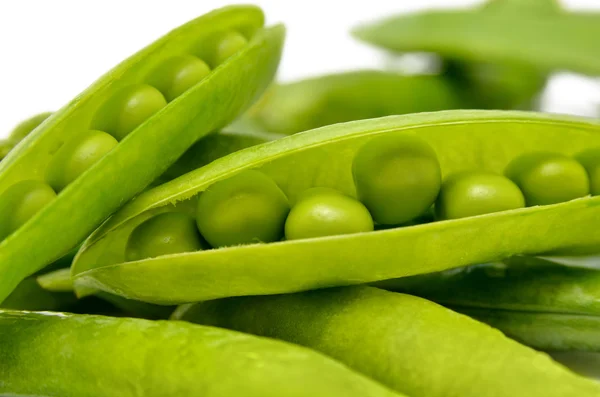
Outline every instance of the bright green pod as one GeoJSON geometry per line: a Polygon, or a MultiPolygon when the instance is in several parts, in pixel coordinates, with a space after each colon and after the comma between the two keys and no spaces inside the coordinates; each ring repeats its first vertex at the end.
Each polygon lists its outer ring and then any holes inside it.
{"type": "Polygon", "coordinates": [[[151,78],[152,84],[160,90],[168,102],[170,102],[188,90],[210,74],[210,68],[204,61],[197,57],[189,55],[183,55],[174,57],[168,60],[156,70],[151,78]]]}
{"type": "Polygon", "coordinates": [[[303,192],[291,210],[286,220],[285,227],[285,236],[287,240],[321,237],[373,231],[374,227],[372,218],[368,210],[360,201],[330,189],[316,187],[303,192]]]}
{"type": "Polygon", "coordinates": [[[568,70],[593,76],[600,74],[600,60],[593,55],[600,52],[600,43],[595,39],[600,33],[600,13],[567,11],[562,9],[555,0],[522,1],[518,0],[493,0],[482,6],[472,9],[448,10],[430,10],[418,13],[390,17],[358,27],[353,31],[355,37],[375,45],[398,52],[434,52],[445,58],[469,62],[530,66],[546,72],[557,70],[568,70]]]}
{"type": "Polygon", "coordinates": [[[279,339],[305,346],[326,354],[342,362],[399,392],[416,397],[512,397],[516,396],[567,397],[600,396],[600,385],[590,379],[578,376],[553,361],[546,355],[514,342],[493,328],[419,297],[389,292],[370,287],[349,287],[267,297],[249,297],[225,299],[184,306],[176,314],[176,318],[208,325],[212,325],[279,339]]]}
{"type": "Polygon", "coordinates": [[[586,170],[588,174],[590,185],[590,193],[593,195],[600,195],[600,148],[592,148],[594,149],[589,149],[577,154],[575,158],[578,162],[582,164],[586,170]]]}
{"type": "Polygon", "coordinates": [[[441,173],[440,166],[436,153],[427,142],[417,137],[399,133],[394,134],[390,133],[374,138],[363,145],[356,154],[352,166],[352,172],[358,197],[368,208],[376,222],[386,225],[398,225],[412,220],[423,214],[431,207],[439,193],[441,182],[441,173]]]}
{"type": "Polygon", "coordinates": [[[0,302],[24,278],[59,258],[82,241],[111,214],[162,174],[199,139],[222,128],[233,120],[259,96],[272,80],[280,58],[284,32],[283,27],[263,28],[264,18],[262,11],[254,6],[233,6],[217,10],[200,17],[174,30],[120,64],[34,130],[0,165],[0,194],[18,182],[25,180],[45,180],[49,167],[63,145],[85,131],[98,130],[112,135],[118,140],[122,139],[117,146],[64,188],[53,202],[44,208],[33,218],[0,244],[0,302]],[[175,100],[167,104],[159,90],[150,85],[152,73],[169,59],[186,54],[206,61],[214,53],[218,37],[231,30],[242,32],[249,39],[247,45],[175,100]]]}
{"type": "Polygon", "coordinates": [[[521,189],[528,206],[555,204],[586,196],[590,193],[589,178],[584,167],[574,159],[559,153],[538,151],[524,154],[515,158],[507,166],[504,173],[509,178],[521,189]]]}
{"type": "Polygon", "coordinates": [[[253,120],[268,131],[289,134],[341,122],[403,114],[461,108],[467,107],[452,81],[440,76],[426,75],[404,75],[399,73],[373,70],[359,70],[326,75],[272,86],[256,105],[251,108],[245,118],[253,120]]]}
{"type": "Polygon", "coordinates": [[[138,226],[131,234],[128,240],[126,250],[126,256],[128,261],[132,261],[172,254],[197,251],[202,249],[202,242],[193,218],[184,213],[178,212],[167,212],[154,216],[138,226]]]}
{"type": "Polygon", "coordinates": [[[9,134],[9,141],[15,144],[21,141],[52,114],[52,112],[45,112],[36,115],[19,123],[9,134]]]}
{"type": "Polygon", "coordinates": [[[137,397],[191,396],[228,397],[241,393],[248,397],[325,397],[336,396],[359,397],[402,397],[383,386],[316,352],[286,343],[216,328],[171,321],[151,321],[127,318],[13,311],[1,310],[0,318],[0,393],[47,395],[67,397],[100,397],[108,396],[137,397]]]}
{"type": "Polygon", "coordinates": [[[436,217],[440,219],[455,219],[521,208],[525,207],[525,200],[518,186],[509,179],[501,175],[483,171],[463,171],[451,175],[443,182],[440,193],[435,203],[436,217]]]}
{"type": "Polygon", "coordinates": [[[290,209],[287,198],[274,181],[260,172],[252,170],[247,170],[236,175],[218,182],[202,193],[198,199],[196,218],[198,229],[207,242],[213,247],[222,247],[256,243],[266,243],[278,241],[283,237],[285,221],[290,209]]]}
{"type": "Polygon", "coordinates": [[[231,154],[197,170],[143,193],[116,213],[87,239],[72,267],[76,287],[82,295],[85,288],[97,288],[126,297],[161,304],[192,302],[231,296],[286,293],[330,286],[367,283],[500,260],[520,254],[538,255],[562,250],[566,256],[573,249],[596,249],[600,243],[600,197],[588,197],[553,205],[525,208],[448,221],[411,225],[364,233],[262,244],[253,244],[174,255],[133,262],[125,262],[125,242],[137,225],[157,213],[195,205],[199,195],[215,183],[250,169],[260,171],[277,183],[292,204],[302,192],[311,187],[329,187],[356,198],[352,167],[355,155],[364,144],[376,137],[403,133],[421,138],[435,151],[442,171],[442,177],[462,170],[475,169],[501,173],[512,159],[529,152],[547,150],[569,155],[600,145],[600,124],[595,120],[537,113],[494,111],[444,111],[391,117],[339,124],[290,136],[231,154]]]}

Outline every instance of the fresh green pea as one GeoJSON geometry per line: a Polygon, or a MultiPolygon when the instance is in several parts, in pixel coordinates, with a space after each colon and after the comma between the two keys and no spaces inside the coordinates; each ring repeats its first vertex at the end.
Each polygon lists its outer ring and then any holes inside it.
{"type": "Polygon", "coordinates": [[[546,205],[569,201],[573,199],[586,196],[590,191],[588,175],[584,167],[574,159],[562,154],[547,152],[531,152],[518,157],[508,164],[505,171],[505,175],[518,185],[524,195],[527,206],[546,205]]]}
{"type": "Polygon", "coordinates": [[[56,194],[52,188],[43,182],[35,180],[26,180],[14,184],[0,195],[0,241],[16,230],[39,211],[49,203],[56,198],[56,194]]]}
{"type": "Polygon", "coordinates": [[[92,130],[86,132],[83,137],[78,137],[61,149],[50,166],[48,173],[48,180],[51,186],[58,191],[62,190],[79,176],[118,145],[118,141],[114,137],[107,133],[100,131],[92,130]]]}
{"type": "Polygon", "coordinates": [[[152,84],[162,92],[167,101],[172,101],[210,74],[210,67],[204,61],[197,57],[190,55],[181,55],[170,59],[157,69],[152,84]]]}
{"type": "Polygon", "coordinates": [[[194,219],[186,214],[178,212],[167,212],[155,216],[140,224],[132,233],[127,241],[126,252],[126,257],[127,261],[133,261],[165,255],[187,252],[197,251],[202,249],[201,238],[195,224],[194,219]]]}
{"type": "Polygon", "coordinates": [[[520,208],[525,207],[525,200],[522,193],[516,184],[504,176],[484,171],[464,171],[450,175],[443,183],[435,205],[437,219],[455,219],[520,208]]]}
{"type": "Polygon", "coordinates": [[[52,114],[52,112],[44,112],[23,121],[19,124],[10,132],[9,136],[9,140],[15,144],[19,142],[24,138],[34,129],[38,126],[52,114]]]}
{"type": "Polygon", "coordinates": [[[272,242],[280,240],[283,236],[285,220],[289,212],[289,206],[287,198],[274,181],[259,171],[247,170],[227,179],[215,183],[199,196],[197,210],[197,225],[202,235],[212,247],[219,247],[262,242],[272,242]]]}
{"type": "Polygon", "coordinates": [[[129,86],[121,91],[108,101],[99,111],[94,121],[94,128],[98,130],[105,131],[112,135],[120,141],[132,131],[154,114],[167,105],[167,101],[161,92],[153,86],[143,84],[129,86]]]}
{"type": "Polygon", "coordinates": [[[355,199],[335,191],[324,191],[324,188],[315,188],[304,191],[303,196],[291,210],[285,223],[285,235],[287,240],[328,236],[373,231],[374,225],[370,213],[364,205],[355,199]]]}
{"type": "Polygon", "coordinates": [[[592,195],[600,195],[600,147],[597,148],[589,149],[582,152],[578,154],[575,158],[583,165],[587,172],[589,177],[590,185],[590,191],[592,195]]]}
{"type": "Polygon", "coordinates": [[[215,56],[215,61],[216,65],[219,65],[247,45],[248,41],[245,36],[240,33],[236,31],[231,31],[222,36],[216,47],[215,56]]]}
{"type": "Polygon", "coordinates": [[[1,160],[12,150],[13,146],[13,145],[10,141],[6,140],[0,140],[0,160],[1,160]]]}
{"type": "Polygon", "coordinates": [[[352,171],[359,199],[366,205],[376,222],[383,224],[400,224],[412,220],[425,212],[434,202],[438,194],[441,183],[441,173],[440,166],[434,151],[425,141],[415,136],[398,133],[383,135],[372,139],[362,146],[357,153],[352,164],[352,171]]]}

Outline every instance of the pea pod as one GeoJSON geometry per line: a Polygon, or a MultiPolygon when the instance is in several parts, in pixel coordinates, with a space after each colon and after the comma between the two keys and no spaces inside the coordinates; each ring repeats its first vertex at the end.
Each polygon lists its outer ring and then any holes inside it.
{"type": "Polygon", "coordinates": [[[476,9],[440,11],[428,11],[414,14],[397,16],[360,26],[354,30],[354,36],[369,43],[398,52],[433,52],[447,58],[464,61],[532,66],[542,71],[567,70],[590,75],[600,75],[600,62],[594,54],[600,53],[600,43],[594,39],[600,32],[600,13],[581,13],[562,10],[555,0],[520,1],[516,0],[494,0],[476,9]]]}
{"type": "Polygon", "coordinates": [[[2,310],[0,317],[0,393],[32,394],[70,397],[117,396],[158,396],[179,395],[184,396],[229,397],[243,390],[244,396],[355,396],[385,397],[401,396],[338,363],[313,351],[280,342],[220,329],[169,321],[152,322],[145,320],[51,313],[20,312],[2,310]]]}
{"type": "Polygon", "coordinates": [[[489,111],[447,111],[437,113],[409,115],[340,124],[284,138],[240,151],[144,193],[117,213],[88,239],[76,257],[72,270],[80,295],[86,287],[97,288],[130,298],[163,304],[204,300],[229,296],[284,293],[330,286],[364,283],[431,272],[502,259],[518,254],[534,254],[579,246],[598,246],[600,235],[594,225],[600,214],[598,197],[583,198],[559,204],[526,208],[448,221],[339,236],[247,245],[170,255],[132,262],[125,262],[125,250],[128,237],[137,226],[157,213],[176,210],[194,215],[197,195],[216,182],[250,169],[258,170],[276,182],[292,203],[305,189],[316,186],[333,188],[350,196],[356,196],[351,165],[359,148],[376,136],[418,136],[432,147],[444,175],[465,169],[483,169],[500,173],[514,157],[535,150],[551,150],[566,154],[576,153],[587,147],[600,145],[600,124],[590,120],[530,113],[489,111]],[[569,233],[546,233],[547,230],[563,230],[572,229],[569,233]]]}
{"type": "Polygon", "coordinates": [[[575,375],[546,356],[510,340],[492,328],[418,297],[387,292],[371,287],[349,287],[270,297],[255,297],[233,298],[183,306],[177,313],[177,318],[277,338],[309,347],[329,355],[368,375],[393,389],[415,397],[455,397],[483,396],[496,397],[521,395],[536,396],[600,396],[600,387],[595,382],[575,375]]]}
{"type": "Polygon", "coordinates": [[[209,13],[173,31],[119,65],[62,109],[54,113],[19,144],[0,164],[0,191],[4,196],[0,216],[11,218],[0,223],[0,235],[5,238],[0,244],[0,302],[25,277],[55,260],[79,243],[108,216],[162,173],[198,139],[230,122],[262,92],[273,76],[279,60],[284,32],[281,26],[262,30],[263,15],[259,8],[248,6],[233,6],[209,13]],[[229,38],[229,31],[250,39],[235,54],[220,63],[222,47],[229,38]],[[177,73],[181,68],[190,68],[199,73],[194,81],[182,81],[177,73]],[[182,90],[181,86],[190,88],[167,105],[164,96],[171,97],[172,89],[182,90]]]}
{"type": "Polygon", "coordinates": [[[341,122],[392,115],[459,108],[463,107],[464,102],[452,83],[440,76],[429,75],[417,76],[403,75],[399,73],[370,70],[360,70],[326,75],[285,84],[277,84],[270,88],[265,95],[249,112],[246,117],[253,120],[267,130],[280,133],[289,134],[341,122]]]}

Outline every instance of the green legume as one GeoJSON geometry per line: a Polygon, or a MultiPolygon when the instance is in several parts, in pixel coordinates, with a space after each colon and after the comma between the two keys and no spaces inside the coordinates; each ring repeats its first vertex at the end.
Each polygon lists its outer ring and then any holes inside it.
{"type": "Polygon", "coordinates": [[[600,195],[600,148],[595,148],[586,150],[578,154],[575,158],[583,165],[587,172],[589,177],[590,185],[590,191],[592,195],[600,195]]]}
{"type": "Polygon", "coordinates": [[[107,101],[107,102],[99,111],[94,121],[93,125],[94,129],[105,131],[112,135],[120,141],[132,131],[154,114],[167,105],[167,101],[161,92],[152,86],[143,84],[141,85],[134,85],[126,88],[107,101]]]}
{"type": "Polygon", "coordinates": [[[55,190],[59,191],[63,189],[70,183],[118,145],[118,141],[114,137],[107,133],[100,131],[92,130],[86,132],[83,137],[79,137],[63,147],[60,151],[49,168],[48,175],[48,180],[50,184],[55,190]]]}
{"type": "Polygon", "coordinates": [[[176,212],[167,212],[155,216],[139,225],[132,233],[127,242],[126,251],[126,257],[127,261],[133,261],[165,255],[172,254],[197,251],[202,249],[202,242],[193,218],[184,213],[176,212]]]}
{"type": "Polygon", "coordinates": [[[585,168],[575,160],[562,154],[547,152],[532,152],[515,158],[506,168],[505,175],[516,183],[524,194],[527,206],[546,205],[568,201],[576,198],[583,197],[589,194],[589,180],[585,168]]]}
{"type": "Polygon", "coordinates": [[[369,212],[363,204],[356,200],[332,189],[320,188],[306,190],[291,211],[285,223],[285,235],[287,240],[328,236],[372,231],[374,228],[373,221],[369,212]]]}
{"type": "Polygon", "coordinates": [[[50,186],[40,181],[32,180],[26,180],[14,184],[0,195],[0,232],[0,241],[16,230],[46,205],[56,198],[56,194],[50,186]]]}
{"type": "Polygon", "coordinates": [[[359,199],[364,203],[371,213],[375,221],[382,224],[400,224],[412,220],[425,212],[434,202],[438,194],[441,183],[441,173],[440,166],[434,151],[426,142],[417,137],[403,134],[387,134],[372,139],[360,148],[355,157],[352,166],[352,171],[359,199]]]}
{"type": "Polygon", "coordinates": [[[10,132],[9,136],[9,140],[15,144],[19,142],[24,138],[34,129],[50,116],[53,112],[44,112],[23,121],[19,124],[10,132]]]}
{"type": "Polygon", "coordinates": [[[443,182],[441,190],[435,205],[437,219],[454,219],[525,207],[525,200],[522,193],[516,184],[506,177],[489,172],[481,171],[463,171],[451,175],[443,182]]]}
{"type": "Polygon", "coordinates": [[[218,43],[216,48],[214,61],[217,66],[222,63],[230,57],[246,46],[248,42],[245,36],[240,33],[236,31],[230,31],[223,36],[218,43]]]}
{"type": "Polygon", "coordinates": [[[285,195],[273,180],[260,172],[252,170],[247,170],[225,180],[220,181],[214,184],[201,194],[198,200],[197,215],[197,225],[202,235],[212,247],[219,247],[262,242],[272,242],[280,240],[283,236],[285,220],[289,210],[288,200],[285,195]]]}
{"type": "Polygon", "coordinates": [[[168,102],[173,100],[195,85],[204,78],[211,73],[210,67],[202,60],[194,56],[188,55],[182,55],[170,59],[163,64],[155,73],[155,77],[152,81],[153,85],[161,91],[168,102]]]}

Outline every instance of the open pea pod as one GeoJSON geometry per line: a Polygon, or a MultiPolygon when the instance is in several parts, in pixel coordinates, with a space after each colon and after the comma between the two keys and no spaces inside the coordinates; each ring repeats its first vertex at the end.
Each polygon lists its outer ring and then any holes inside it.
{"type": "Polygon", "coordinates": [[[376,285],[386,289],[417,295],[437,302],[478,319],[499,329],[509,336],[535,348],[550,351],[600,351],[600,337],[597,331],[600,324],[600,271],[587,269],[566,267],[534,258],[514,258],[505,263],[487,264],[381,282],[376,285]]]}
{"type": "Polygon", "coordinates": [[[250,6],[233,6],[211,12],[178,28],[123,62],[95,83],[62,109],[54,113],[22,141],[0,164],[0,274],[0,302],[25,277],[57,259],[84,240],[90,232],[112,213],[159,176],[198,139],[226,125],[254,101],[271,81],[279,61],[284,33],[282,26],[263,29],[263,15],[260,9],[250,6]]]}
{"type": "Polygon", "coordinates": [[[600,13],[582,12],[571,12],[561,9],[557,0],[493,0],[476,9],[431,11],[393,17],[360,26],[353,31],[354,36],[369,43],[399,52],[427,51],[436,53],[446,58],[476,62],[530,65],[543,71],[566,70],[592,75],[600,75],[600,61],[596,55],[600,52],[600,43],[595,39],[600,33],[600,13]]]}
{"type": "Polygon", "coordinates": [[[490,327],[419,297],[383,291],[372,287],[357,286],[274,296],[241,297],[217,300],[182,306],[175,314],[175,318],[202,324],[222,327],[299,344],[324,353],[369,376],[395,390],[414,397],[478,397],[549,396],[566,397],[599,396],[600,384],[576,375],[551,360],[548,356],[516,343],[490,327]]]}
{"type": "Polygon", "coordinates": [[[79,252],[71,269],[78,289],[96,288],[131,298],[162,304],[197,301],[230,296],[285,293],[324,287],[364,283],[425,273],[498,260],[520,254],[534,254],[578,247],[596,247],[600,242],[600,231],[594,226],[600,219],[600,197],[585,197],[558,204],[537,206],[426,224],[351,234],[245,245],[126,260],[126,248],[130,237],[138,225],[160,213],[172,211],[196,215],[198,195],[219,181],[229,180],[243,171],[256,170],[276,183],[292,203],[309,187],[324,187],[334,188],[351,196],[356,196],[352,167],[358,150],[375,137],[415,137],[428,143],[437,157],[443,175],[470,169],[481,169],[502,173],[509,162],[518,156],[540,150],[571,154],[600,144],[600,124],[592,120],[522,112],[482,111],[446,111],[392,117],[339,124],[291,136],[240,151],[142,194],[125,206],[90,236],[79,252]]]}
{"type": "Polygon", "coordinates": [[[462,108],[466,105],[454,84],[442,76],[428,75],[404,75],[399,73],[370,70],[361,70],[327,75],[284,84],[273,85],[248,113],[246,117],[262,126],[267,131],[289,134],[340,122],[402,114],[462,108]]]}

